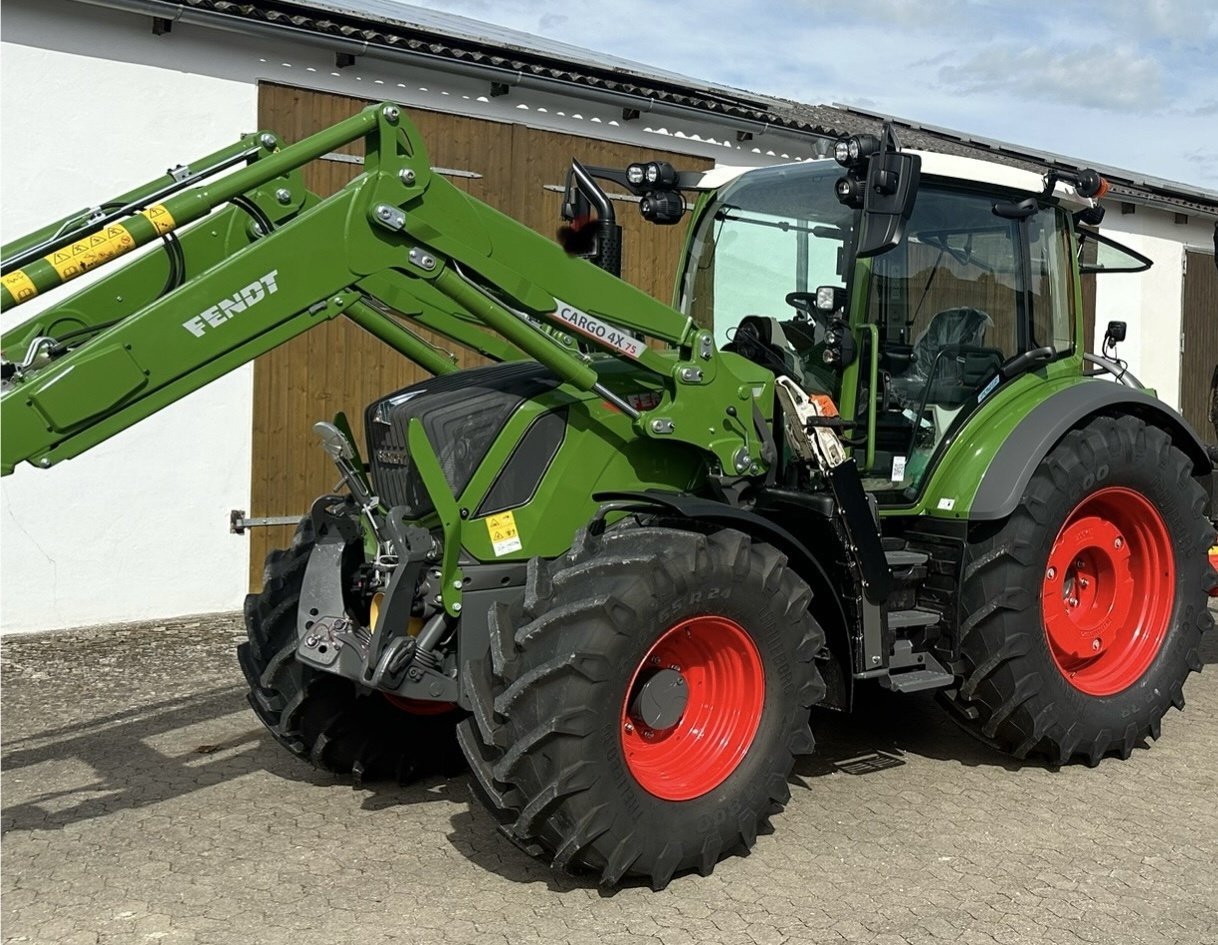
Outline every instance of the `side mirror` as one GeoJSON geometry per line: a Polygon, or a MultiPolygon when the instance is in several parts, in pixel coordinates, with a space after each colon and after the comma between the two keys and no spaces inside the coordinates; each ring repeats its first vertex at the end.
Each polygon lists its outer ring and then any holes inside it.
{"type": "Polygon", "coordinates": [[[863,199],[863,212],[859,242],[856,255],[861,258],[875,256],[890,250],[899,244],[903,236],[905,225],[911,215],[916,197],[920,178],[921,159],[919,155],[896,151],[880,151],[875,154],[869,163],[863,199]]]}
{"type": "Polygon", "coordinates": [[[1122,342],[1126,339],[1127,327],[1126,321],[1108,321],[1104,337],[1104,348],[1122,342]]]}

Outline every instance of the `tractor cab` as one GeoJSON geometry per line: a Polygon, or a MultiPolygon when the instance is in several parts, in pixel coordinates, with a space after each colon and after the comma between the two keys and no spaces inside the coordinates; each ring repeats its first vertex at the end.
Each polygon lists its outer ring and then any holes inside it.
{"type": "Polygon", "coordinates": [[[745,171],[721,184],[700,205],[678,291],[678,306],[700,325],[713,326],[718,343],[791,378],[807,392],[830,395],[842,411],[844,442],[852,446],[866,487],[882,505],[903,506],[916,501],[943,446],[999,386],[1055,361],[1082,356],[1073,325],[1077,274],[1072,263],[1070,212],[1091,203],[1062,185],[1047,194],[1041,176],[965,158],[904,152],[913,161],[914,184],[881,245],[866,247],[870,211],[847,183],[865,178],[867,169],[826,160],[745,171]]]}

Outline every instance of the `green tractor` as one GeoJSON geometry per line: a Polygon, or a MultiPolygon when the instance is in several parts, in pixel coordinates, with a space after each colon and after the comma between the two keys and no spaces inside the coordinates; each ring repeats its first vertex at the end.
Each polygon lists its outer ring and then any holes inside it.
{"type": "Polygon", "coordinates": [[[3,471],[66,460],[324,319],[345,315],[435,376],[373,402],[363,416],[365,458],[345,416],[316,424],[346,487],[316,499],[289,549],[268,556],[263,589],[246,600],[248,639],[237,651],[255,713],[285,749],[316,766],[365,778],[410,774],[464,755],[478,792],[513,841],[562,870],[592,870],[606,887],[640,876],[655,887],[752,845],[766,819],[787,801],[793,763],[814,750],[810,708],[848,709],[867,684],[907,693],[937,689],[955,721],[998,750],[1060,764],[1129,755],[1178,706],[1210,619],[1210,456],[1185,421],[1136,382],[1113,352],[1124,326],[1110,324],[1104,356],[1084,352],[1079,260],[1084,239],[1100,243],[1095,271],[1143,267],[1148,261],[1095,233],[1104,181],[1092,171],[1035,173],[901,148],[893,132],[839,141],[834,160],[692,176],[656,161],[617,170],[571,165],[558,244],[463,194],[430,169],[423,144],[398,105],[379,104],[295,145],[264,132],[3,248],[5,311],[142,245],[164,243],[4,334],[3,471]],[[622,233],[601,180],[637,196],[642,214],[660,226],[688,219],[688,241],[671,308],[618,280],[622,233]],[[365,173],[324,201],[302,188],[300,165],[363,138],[365,173]],[[495,364],[461,372],[418,328],[477,351],[495,364]]]}

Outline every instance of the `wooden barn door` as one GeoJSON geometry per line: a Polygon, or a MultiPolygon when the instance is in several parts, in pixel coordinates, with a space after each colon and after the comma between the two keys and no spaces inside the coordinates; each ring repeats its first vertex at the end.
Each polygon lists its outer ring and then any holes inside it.
{"type": "MultiPolygon", "coordinates": [[[[312,423],[345,411],[363,447],[362,413],[365,406],[383,394],[426,378],[426,373],[343,317],[322,324],[255,361],[251,516],[304,515],[314,497],[332,489],[339,477],[311,431],[312,423]]],[[[573,155],[585,163],[619,167],[642,157],[664,159],[687,171],[711,167],[713,161],[661,151],[642,153],[635,147],[508,124],[420,110],[407,110],[428,147],[433,166],[461,172],[448,178],[454,185],[538,231],[552,236],[560,223],[561,195],[545,188],[565,182],[565,172],[573,155]]],[[[647,225],[630,203],[620,203],[617,212],[624,231],[623,277],[659,299],[669,301],[685,228],[647,225]]],[[[267,83],[259,89],[259,127],[275,130],[288,141],[298,140],[357,112],[368,104],[366,100],[267,83]]],[[[305,185],[323,197],[332,194],[361,172],[362,142],[304,167],[305,185]]],[[[251,588],[261,587],[262,561],[269,550],[289,543],[293,527],[254,528],[250,533],[251,588]]],[[[462,366],[474,366],[482,361],[462,353],[462,366]]]]}
{"type": "Polygon", "coordinates": [[[1186,249],[1182,299],[1181,383],[1179,402],[1181,412],[1201,438],[1210,444],[1218,445],[1218,438],[1209,419],[1211,378],[1218,363],[1218,274],[1214,255],[1186,249]]]}

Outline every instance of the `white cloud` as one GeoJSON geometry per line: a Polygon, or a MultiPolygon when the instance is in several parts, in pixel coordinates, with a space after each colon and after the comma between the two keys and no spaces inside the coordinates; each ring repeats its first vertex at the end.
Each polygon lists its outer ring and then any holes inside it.
{"type": "Polygon", "coordinates": [[[1085,49],[1000,46],[986,47],[961,64],[940,66],[938,77],[947,86],[970,93],[992,93],[1033,100],[1042,99],[1096,109],[1145,111],[1166,104],[1160,63],[1131,46],[1111,47],[1095,45],[1085,49]]]}
{"type": "Polygon", "coordinates": [[[876,111],[1163,177],[1218,186],[1218,160],[1189,162],[1179,150],[1218,155],[1218,127],[1213,89],[1218,88],[1218,3],[1213,0],[1074,0],[1047,5],[1018,0],[702,0],[695,15],[679,15],[653,0],[433,0],[432,8],[468,16],[701,79],[810,103],[854,102],[876,111]],[[1188,149],[1162,148],[1163,140],[1188,142],[1188,149]]]}

